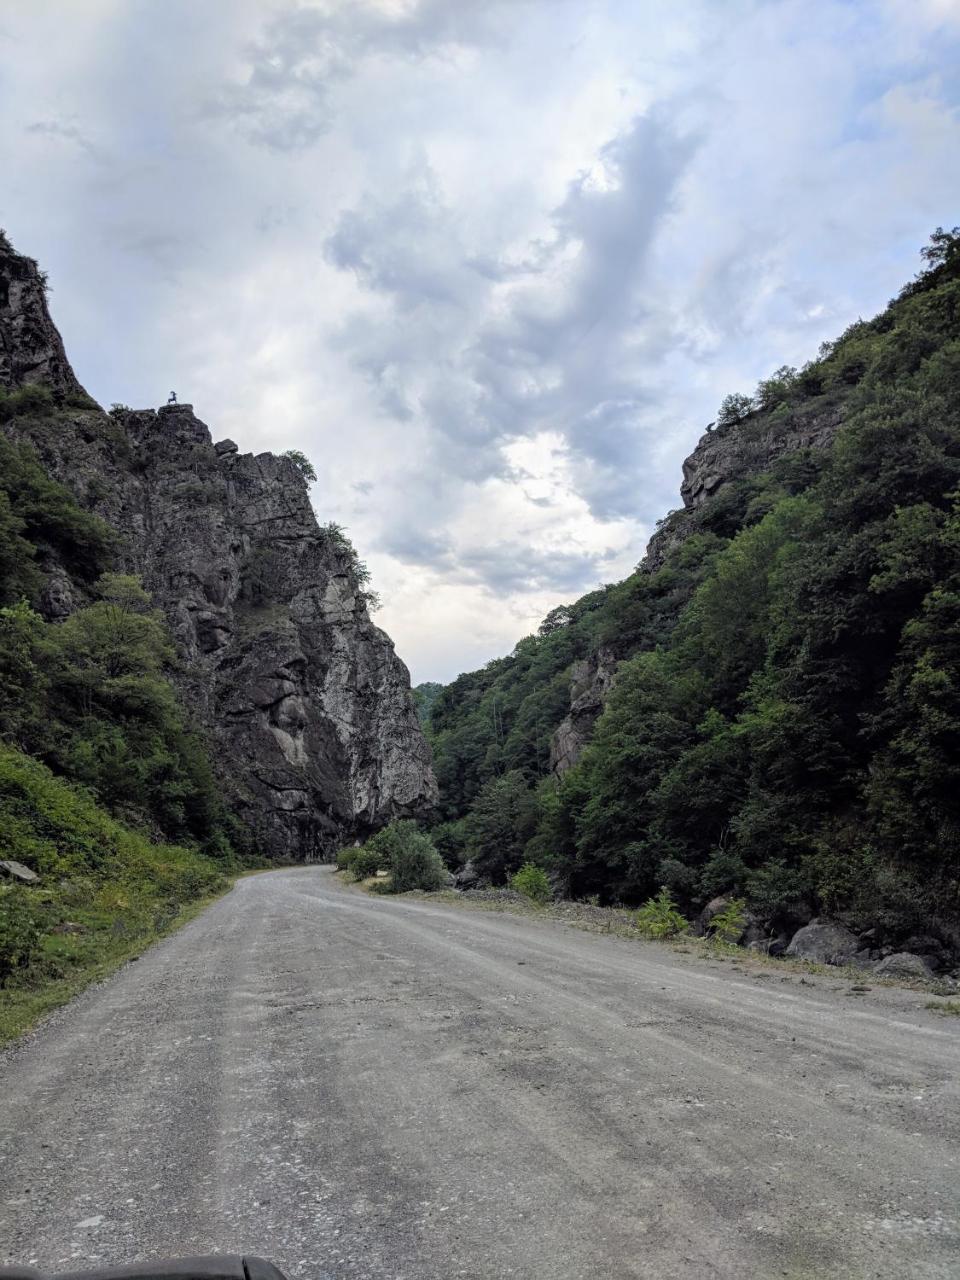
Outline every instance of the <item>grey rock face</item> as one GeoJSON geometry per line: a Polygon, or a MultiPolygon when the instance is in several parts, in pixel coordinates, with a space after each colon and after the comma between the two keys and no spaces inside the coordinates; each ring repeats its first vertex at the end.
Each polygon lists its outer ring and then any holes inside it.
{"type": "Polygon", "coordinates": [[[453,880],[456,887],[462,890],[470,889],[479,886],[480,882],[480,877],[472,861],[468,861],[453,875],[453,880]]]}
{"type": "Polygon", "coordinates": [[[844,926],[835,921],[816,919],[795,934],[786,950],[786,955],[828,965],[843,965],[850,961],[861,946],[858,937],[844,926]]]}
{"type": "Polygon", "coordinates": [[[46,305],[44,277],[35,261],[14,252],[0,234],[0,386],[13,390],[31,382],[48,386],[60,397],[88,397],[76,378],[68,362],[60,335],[51,319],[46,305]]]}
{"type": "MultiPolygon", "coordinates": [[[[760,922],[752,912],[743,911],[743,926],[738,936],[729,938],[728,941],[751,948],[767,950],[770,939],[766,938],[760,922]]],[[[734,899],[725,895],[720,895],[711,900],[702,910],[696,922],[696,932],[700,937],[711,931],[715,918],[729,906],[734,899]]]]}
{"type": "MultiPolygon", "coordinates": [[[[398,817],[425,814],[438,798],[429,753],[412,701],[408,673],[388,636],[371,622],[347,546],[318,524],[308,499],[306,483],[291,460],[269,454],[240,454],[229,440],[214,446],[208,429],[187,403],[143,411],[61,413],[56,432],[33,430],[28,418],[7,425],[8,432],[30,440],[48,470],[123,535],[123,569],[138,573],[167,616],[182,665],[176,678],[184,700],[208,732],[215,764],[232,807],[252,830],[260,853],[294,861],[324,860],[338,848],[398,817]]],[[[66,616],[83,594],[57,569],[48,584],[44,605],[50,618],[66,616]]],[[[4,350],[9,350],[20,329],[3,327],[4,350]]],[[[10,255],[0,255],[1,277],[10,255]]]]}
{"type": "Polygon", "coordinates": [[[733,427],[705,433],[692,454],[684,461],[681,494],[686,509],[700,507],[732,480],[764,470],[779,456],[805,449],[823,449],[831,443],[842,421],[842,410],[835,406],[828,409],[795,411],[782,421],[768,415],[751,417],[733,427]]]}
{"type": "Polygon", "coordinates": [[[912,953],[902,952],[892,954],[881,960],[874,967],[874,973],[878,976],[926,979],[934,976],[934,969],[926,958],[912,953]]]}
{"type": "Polygon", "coordinates": [[[592,735],[595,723],[602,711],[604,702],[615,675],[617,664],[616,656],[608,649],[600,649],[593,659],[575,663],[571,675],[571,702],[570,711],[552,737],[550,749],[550,769],[559,777],[576,764],[592,735]]]}

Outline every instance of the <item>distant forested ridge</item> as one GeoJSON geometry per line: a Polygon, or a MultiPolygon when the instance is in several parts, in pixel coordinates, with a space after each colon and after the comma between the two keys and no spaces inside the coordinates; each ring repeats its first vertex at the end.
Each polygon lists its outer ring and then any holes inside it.
{"type": "Polygon", "coordinates": [[[664,519],[636,573],[555,611],[507,657],[458,678],[435,698],[429,720],[443,820],[434,834],[450,866],[471,858],[478,872],[500,883],[526,860],[541,864],[566,893],[637,904],[666,884],[688,912],[722,891],[740,893],[765,920],[808,918],[815,909],[896,935],[941,923],[954,931],[960,910],[960,233],[938,230],[924,254],[925,268],[876,319],[857,322],[801,369],[781,368],[751,396],[731,395],[684,468],[684,508],[664,519]]]}
{"type": "Polygon", "coordinates": [[[442,691],[443,685],[438,682],[425,682],[412,688],[413,701],[418,717],[423,724],[428,724],[433,706],[437,698],[442,691]]]}

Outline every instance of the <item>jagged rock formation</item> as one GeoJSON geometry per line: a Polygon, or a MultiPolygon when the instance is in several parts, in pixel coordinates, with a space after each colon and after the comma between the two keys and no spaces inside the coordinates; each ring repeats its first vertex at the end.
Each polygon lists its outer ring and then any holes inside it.
{"type": "MultiPolygon", "coordinates": [[[[140,576],[166,614],[182,661],[177,680],[185,700],[212,738],[214,760],[233,807],[254,832],[256,848],[272,858],[323,860],[341,843],[366,834],[396,817],[429,812],[437,798],[428,749],[413,706],[408,673],[388,636],[370,621],[350,547],[332,531],[321,529],[309,502],[306,483],[293,461],[270,454],[242,454],[229,439],[213,444],[209,430],[188,405],[112,413],[70,406],[85,394],[73,374],[47,309],[37,266],[2,244],[0,248],[0,373],[10,388],[34,381],[50,386],[61,404],[54,421],[19,418],[4,429],[31,442],[49,471],[122,535],[122,565],[140,576]]],[[[66,617],[83,589],[52,561],[41,603],[49,618],[66,617]]]]}
{"type": "MultiPolygon", "coordinates": [[[[638,571],[656,573],[670,553],[698,528],[697,513],[732,481],[766,471],[777,458],[803,450],[828,449],[843,421],[843,403],[824,409],[797,408],[783,416],[766,413],[753,414],[737,425],[705,432],[692,453],[683,461],[681,493],[684,506],[663,521],[649,542],[638,571]]],[[[607,646],[588,658],[577,662],[571,673],[570,710],[551,739],[551,768],[558,777],[576,764],[589,740],[615,677],[617,664],[624,657],[607,646]]]]}
{"type": "Polygon", "coordinates": [[[605,697],[615,675],[617,658],[609,647],[601,647],[593,658],[575,662],[571,672],[570,710],[553,735],[550,746],[550,766],[553,773],[560,777],[578,761],[593,732],[593,728],[603,709],[605,697]]]}
{"type": "Polygon", "coordinates": [[[0,232],[0,386],[11,390],[29,383],[47,385],[61,398],[89,399],[70,367],[60,335],[50,317],[45,298],[46,284],[45,277],[34,260],[13,252],[5,236],[0,232]]]}
{"type": "Polygon", "coordinates": [[[821,449],[831,444],[842,421],[842,407],[834,406],[825,410],[795,410],[784,419],[774,419],[768,414],[753,415],[734,427],[706,432],[700,439],[694,451],[682,464],[683,478],[680,491],[685,508],[698,508],[732,480],[767,469],[777,457],[803,449],[821,449]]]}

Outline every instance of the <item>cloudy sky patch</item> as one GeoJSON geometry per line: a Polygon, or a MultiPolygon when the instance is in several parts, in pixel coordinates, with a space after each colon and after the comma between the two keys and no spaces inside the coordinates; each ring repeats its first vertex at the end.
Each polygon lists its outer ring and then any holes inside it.
{"type": "Polygon", "coordinates": [[[7,159],[0,222],[51,273],[53,309],[79,376],[102,403],[159,404],[174,387],[213,428],[250,450],[300,448],[315,461],[317,515],[347,525],[385,602],[378,617],[418,679],[448,679],[510,649],[552,607],[632,569],[656,520],[677,503],[681,463],[729,390],[748,390],[780,363],[801,363],[858,316],[874,313],[918,267],[917,251],[935,225],[960,222],[960,1],[947,0],[385,0],[164,0],[35,0],[0,12],[0,126],[7,159]]]}

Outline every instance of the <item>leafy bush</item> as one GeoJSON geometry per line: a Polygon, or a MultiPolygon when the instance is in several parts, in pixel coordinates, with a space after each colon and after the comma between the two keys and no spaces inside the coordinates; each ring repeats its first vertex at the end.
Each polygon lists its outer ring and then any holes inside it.
{"type": "Polygon", "coordinates": [[[45,411],[53,406],[53,397],[49,388],[39,384],[27,384],[10,392],[0,387],[0,422],[9,420],[18,416],[27,416],[45,411]]]}
{"type": "Polygon", "coordinates": [[[115,820],[95,803],[88,791],[67,784],[39,762],[0,743],[0,857],[20,860],[42,878],[39,886],[0,885],[0,1039],[25,1025],[31,1008],[50,1007],[51,991],[65,997],[104,963],[117,962],[145,944],[170,925],[183,907],[227,885],[217,863],[189,847],[152,843],[145,835],[115,820]]]}
{"type": "Polygon", "coordinates": [[[174,650],[162,615],[151,608],[150,597],[132,575],[105,574],[98,580],[99,600],[72,613],[62,624],[46,623],[23,603],[0,610],[0,691],[4,706],[0,727],[22,747],[68,777],[89,787],[107,807],[149,814],[169,839],[201,841],[211,852],[227,844],[228,820],[203,742],[184,718],[168,675],[174,663],[174,650]]]}
{"type": "Polygon", "coordinates": [[[476,797],[467,820],[468,854],[479,874],[501,884],[523,864],[526,844],[536,831],[538,812],[537,800],[521,770],[514,770],[487,783],[476,797]]]}
{"type": "MultiPolygon", "coordinates": [[[[80,508],[68,490],[49,478],[32,448],[24,444],[17,445],[0,436],[0,605],[16,603],[23,596],[34,600],[43,580],[38,564],[53,551],[57,560],[75,577],[90,583],[109,567],[117,544],[116,534],[101,520],[80,508]]],[[[27,388],[0,401],[6,407],[17,397],[22,397],[27,388]]]]}
{"type": "Polygon", "coordinates": [[[754,402],[750,397],[740,393],[731,393],[725,397],[720,406],[716,422],[718,427],[726,427],[734,425],[742,421],[754,408],[754,402]]]}
{"type": "Polygon", "coordinates": [[[398,893],[414,890],[437,891],[448,883],[448,874],[441,858],[429,836],[418,830],[411,820],[396,821],[373,836],[364,847],[371,859],[375,858],[378,866],[387,866],[390,872],[389,892],[398,893]]]}
{"type": "Polygon", "coordinates": [[[376,875],[379,870],[385,869],[382,865],[384,856],[375,848],[371,848],[369,844],[355,850],[355,855],[349,864],[354,880],[358,882],[376,875]]]}
{"type": "Polygon", "coordinates": [[[527,862],[512,877],[510,882],[513,889],[538,903],[547,903],[552,897],[552,892],[549,880],[544,870],[535,864],[527,862]]]}
{"type": "Polygon", "coordinates": [[[639,930],[649,937],[656,939],[661,939],[685,932],[688,927],[688,922],[679,911],[668,889],[664,885],[656,897],[650,899],[636,912],[636,923],[639,930]]]}
{"type": "Polygon", "coordinates": [[[441,823],[431,829],[430,835],[446,867],[452,871],[459,870],[469,859],[469,838],[466,819],[461,820],[441,823]]]}
{"type": "Polygon", "coordinates": [[[336,866],[339,871],[347,870],[351,869],[353,863],[360,851],[360,848],[356,846],[350,846],[340,849],[336,856],[336,866]]]}
{"type": "Polygon", "coordinates": [[[372,612],[379,608],[381,602],[378,593],[368,587],[371,577],[370,569],[365,562],[361,560],[352,542],[346,534],[344,526],[332,521],[321,526],[321,534],[339,551],[346,561],[348,570],[357,588],[358,597],[368,610],[372,612]]]}
{"type": "Polygon", "coordinates": [[[754,399],[759,408],[765,410],[770,410],[775,408],[784,401],[790,398],[798,380],[798,373],[795,368],[788,366],[782,366],[769,378],[760,382],[754,399]]]}
{"type": "Polygon", "coordinates": [[[722,943],[732,944],[738,942],[743,934],[746,924],[746,902],[742,899],[736,898],[729,901],[725,907],[712,918],[709,927],[712,938],[722,943]]]}
{"type": "Polygon", "coordinates": [[[17,885],[0,885],[0,988],[6,986],[8,980],[16,971],[26,968],[39,954],[42,934],[43,914],[36,890],[17,885]]]}

